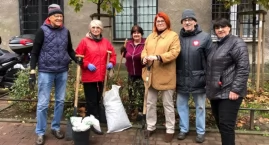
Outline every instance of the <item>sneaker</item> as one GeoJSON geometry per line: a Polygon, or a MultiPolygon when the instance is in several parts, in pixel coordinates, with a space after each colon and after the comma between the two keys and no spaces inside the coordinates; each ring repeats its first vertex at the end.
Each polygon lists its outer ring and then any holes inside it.
{"type": "Polygon", "coordinates": [[[45,139],[44,135],[39,135],[38,137],[37,135],[36,144],[37,145],[44,145],[45,141],[45,139]]]}
{"type": "Polygon", "coordinates": [[[196,142],[199,143],[203,143],[205,140],[205,135],[203,134],[198,134],[196,137],[196,142]]]}
{"type": "Polygon", "coordinates": [[[63,139],[64,138],[64,134],[59,130],[51,130],[51,133],[58,139],[63,139]]]}
{"type": "Polygon", "coordinates": [[[166,133],[164,140],[167,144],[168,143],[172,141],[174,134],[175,133],[169,134],[171,133],[166,133]]]}
{"type": "Polygon", "coordinates": [[[186,137],[188,133],[180,132],[178,135],[177,139],[180,140],[184,140],[186,137]]]}

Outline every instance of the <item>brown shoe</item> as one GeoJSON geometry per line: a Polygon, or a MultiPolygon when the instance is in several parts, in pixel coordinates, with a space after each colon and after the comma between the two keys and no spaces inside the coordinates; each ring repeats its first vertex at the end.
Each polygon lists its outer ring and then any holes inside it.
{"type": "Polygon", "coordinates": [[[144,132],[145,139],[147,139],[151,137],[155,132],[155,130],[152,131],[146,130],[144,132]]]}
{"type": "Polygon", "coordinates": [[[174,134],[172,133],[173,134],[167,133],[166,134],[164,140],[167,144],[168,143],[172,141],[174,134]]]}

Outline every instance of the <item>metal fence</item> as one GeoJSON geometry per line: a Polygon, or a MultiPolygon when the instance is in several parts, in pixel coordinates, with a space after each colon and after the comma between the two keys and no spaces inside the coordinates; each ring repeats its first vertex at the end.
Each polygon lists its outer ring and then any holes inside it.
{"type": "MultiPolygon", "coordinates": [[[[254,122],[255,114],[256,112],[260,112],[265,111],[269,113],[269,109],[265,109],[249,108],[241,108],[238,110],[244,111],[248,111],[249,113],[250,118],[249,125],[249,129],[252,130],[254,129],[254,122]]],[[[4,97],[9,94],[7,93],[0,95],[0,101],[6,101],[21,102],[19,103],[24,102],[37,102],[37,100],[22,99],[18,99],[2,98],[4,97]]],[[[72,104],[75,102],[71,101],[66,101],[63,103],[68,104],[72,104]]],[[[126,107],[127,106],[132,106],[132,104],[126,103],[122,104],[126,107]]],[[[0,112],[3,111],[12,106],[12,105],[9,106],[1,110],[0,111],[0,112]]],[[[78,102],[78,104],[85,104],[85,102],[80,102],[82,101],[78,102]]],[[[190,107],[190,109],[194,110],[197,108],[193,107],[190,107]]],[[[212,108],[208,107],[207,106],[206,110],[210,110],[212,108]]],[[[161,105],[157,105],[157,107],[164,107],[161,105]]],[[[135,105],[133,106],[138,106],[142,107],[142,105],[135,105]]],[[[54,102],[56,101],[50,101],[50,103],[54,102]]]]}

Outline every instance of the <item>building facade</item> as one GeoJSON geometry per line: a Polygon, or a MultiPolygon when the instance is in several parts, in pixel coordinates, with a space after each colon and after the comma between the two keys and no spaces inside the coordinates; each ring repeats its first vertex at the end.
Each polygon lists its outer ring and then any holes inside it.
{"type": "MultiPolygon", "coordinates": [[[[145,32],[144,38],[150,33],[151,33],[153,20],[156,13],[162,11],[168,14],[171,20],[172,28],[175,32],[179,32],[181,28],[181,15],[184,9],[192,9],[195,11],[198,22],[204,31],[212,34],[212,20],[219,17],[229,18],[233,26],[232,34],[239,35],[240,29],[243,39],[246,41],[249,47],[250,61],[252,57],[252,24],[251,26],[252,16],[242,16],[240,20],[237,14],[238,12],[251,10],[252,6],[247,1],[249,0],[242,0],[242,4],[237,6],[233,6],[229,9],[224,9],[223,4],[222,4],[216,0],[190,0],[186,1],[180,0],[124,0],[123,3],[124,11],[115,15],[111,20],[112,27],[107,27],[104,29],[103,36],[110,39],[118,53],[119,54],[119,49],[123,44],[124,38],[130,38],[130,30],[132,25],[136,24],[141,25],[145,32]],[[239,21],[243,23],[241,28],[239,24],[239,21]]],[[[85,35],[88,31],[88,25],[91,19],[90,15],[97,12],[96,4],[85,2],[83,8],[77,14],[72,7],[68,5],[68,0],[48,0],[44,1],[36,0],[6,0],[1,2],[0,7],[0,35],[3,41],[1,47],[8,50],[8,40],[13,36],[30,33],[35,33],[36,29],[40,27],[47,15],[47,6],[53,3],[60,4],[64,12],[64,22],[66,27],[70,30],[74,49],[76,48],[79,42],[85,35]]],[[[265,38],[265,56],[269,55],[269,23],[266,22],[264,34],[265,38]]],[[[101,18],[105,26],[110,26],[108,18],[101,18]]],[[[265,16],[265,20],[269,19],[269,14],[265,16]]],[[[213,41],[215,38],[214,33],[212,35],[213,41]]],[[[261,9],[257,4],[256,9],[261,9]]],[[[268,63],[269,58],[265,58],[268,63]]],[[[118,56],[118,61],[120,58],[120,54],[118,56]]]]}

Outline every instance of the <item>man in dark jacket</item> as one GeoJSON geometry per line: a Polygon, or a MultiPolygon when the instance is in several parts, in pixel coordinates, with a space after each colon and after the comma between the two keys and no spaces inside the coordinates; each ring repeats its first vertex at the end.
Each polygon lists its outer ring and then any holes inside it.
{"type": "Polygon", "coordinates": [[[206,98],[205,91],[206,80],[205,82],[206,61],[207,55],[209,51],[209,47],[212,43],[210,35],[202,31],[200,27],[197,23],[197,18],[196,20],[195,14],[192,9],[187,9],[183,11],[181,22],[183,27],[180,32],[181,52],[178,57],[176,62],[177,92],[177,108],[180,118],[180,124],[179,122],[180,132],[177,139],[181,140],[185,139],[187,134],[189,131],[189,104],[188,106],[189,97],[192,96],[195,103],[196,111],[196,131],[197,133],[196,142],[200,143],[204,142],[205,138],[204,136],[205,132],[205,102],[206,98]]]}
{"type": "Polygon", "coordinates": [[[55,89],[55,98],[54,117],[51,124],[51,132],[56,138],[60,139],[64,138],[64,134],[60,130],[60,123],[62,116],[64,105],[65,96],[67,79],[68,71],[68,66],[70,62],[70,57],[74,60],[76,60],[74,51],[72,47],[70,32],[63,25],[63,13],[59,5],[53,4],[48,7],[48,17],[45,21],[43,25],[37,31],[31,55],[30,68],[31,68],[29,81],[30,89],[34,87],[36,80],[35,73],[36,63],[38,63],[38,93],[37,114],[37,118],[36,131],[37,136],[36,145],[43,145],[45,141],[44,136],[46,130],[47,120],[47,112],[50,99],[51,89],[54,83],[55,89]]]}

